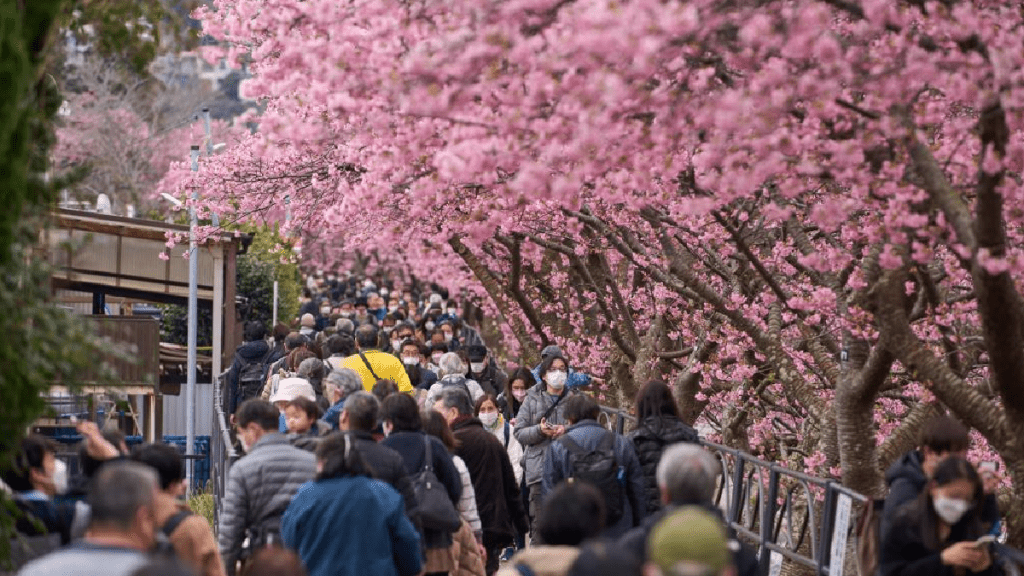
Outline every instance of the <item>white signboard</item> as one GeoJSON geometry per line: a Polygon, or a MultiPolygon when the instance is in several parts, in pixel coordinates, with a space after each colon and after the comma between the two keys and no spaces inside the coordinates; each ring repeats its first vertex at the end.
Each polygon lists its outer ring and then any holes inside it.
{"type": "Polygon", "coordinates": [[[845,494],[839,494],[836,506],[835,517],[831,548],[831,559],[829,567],[829,576],[842,576],[848,539],[852,504],[851,497],[845,494]]]}
{"type": "Polygon", "coordinates": [[[783,560],[783,556],[780,552],[772,551],[770,554],[770,565],[769,576],[780,576],[782,568],[783,560]]]}

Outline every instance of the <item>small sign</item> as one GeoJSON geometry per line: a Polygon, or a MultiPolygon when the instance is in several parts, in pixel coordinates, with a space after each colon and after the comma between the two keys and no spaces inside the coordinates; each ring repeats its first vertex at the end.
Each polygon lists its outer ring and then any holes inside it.
{"type": "Polygon", "coordinates": [[[842,576],[848,539],[852,504],[852,498],[845,494],[838,494],[832,538],[831,552],[829,568],[829,576],[842,576]]]}
{"type": "Polygon", "coordinates": [[[770,565],[769,576],[780,576],[782,568],[783,560],[783,555],[776,551],[771,551],[770,556],[770,565]]]}

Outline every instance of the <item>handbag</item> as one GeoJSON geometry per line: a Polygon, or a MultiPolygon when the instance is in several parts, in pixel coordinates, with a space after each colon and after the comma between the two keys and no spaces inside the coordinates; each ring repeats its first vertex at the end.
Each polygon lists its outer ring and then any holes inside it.
{"type": "Polygon", "coordinates": [[[433,471],[431,442],[428,436],[424,435],[425,450],[423,467],[417,475],[412,479],[412,483],[417,502],[416,512],[419,517],[422,526],[427,529],[449,533],[455,532],[460,528],[461,518],[450,498],[444,485],[438,479],[433,471]]]}

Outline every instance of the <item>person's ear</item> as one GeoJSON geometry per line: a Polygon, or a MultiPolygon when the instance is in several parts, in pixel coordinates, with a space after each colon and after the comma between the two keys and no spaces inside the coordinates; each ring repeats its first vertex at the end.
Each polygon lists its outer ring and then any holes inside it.
{"type": "Polygon", "coordinates": [[[37,468],[33,467],[34,468],[29,468],[29,477],[30,483],[34,485],[40,483],[46,484],[50,479],[47,475],[45,471],[42,467],[37,468]]]}

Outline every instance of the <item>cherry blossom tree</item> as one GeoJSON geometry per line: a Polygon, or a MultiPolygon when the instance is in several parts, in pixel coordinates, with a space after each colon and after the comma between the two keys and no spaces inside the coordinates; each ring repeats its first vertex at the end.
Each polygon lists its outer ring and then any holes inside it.
{"type": "MultiPolygon", "coordinates": [[[[203,166],[197,178],[178,167],[160,185],[167,190],[202,187],[201,209],[281,222],[306,237],[305,254],[372,248],[405,260],[413,271],[473,289],[500,323],[512,351],[533,363],[542,344],[558,341],[578,364],[610,381],[598,394],[622,405],[651,376],[671,379],[687,418],[703,422],[728,443],[820,473],[835,475],[854,490],[882,494],[881,470],[916,443],[917,430],[930,416],[948,409],[983,436],[977,450],[1001,456],[1016,487],[1024,477],[1024,448],[1012,432],[1024,424],[1024,327],[1021,195],[1024,13],[1007,2],[848,1],[739,2],[634,0],[597,4],[566,0],[461,0],[443,5],[379,0],[234,0],[197,11],[206,32],[223,41],[210,55],[249,59],[254,76],[243,89],[264,104],[257,133],[203,166]]],[[[1024,542],[1024,493],[1014,486],[1004,502],[1014,543],[1024,542]]]]}

